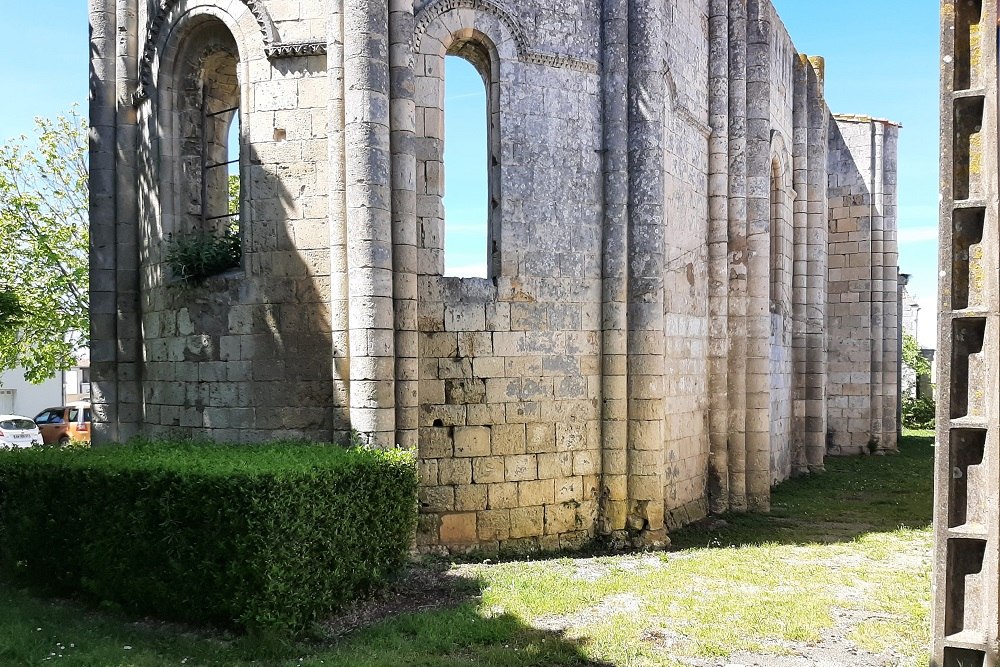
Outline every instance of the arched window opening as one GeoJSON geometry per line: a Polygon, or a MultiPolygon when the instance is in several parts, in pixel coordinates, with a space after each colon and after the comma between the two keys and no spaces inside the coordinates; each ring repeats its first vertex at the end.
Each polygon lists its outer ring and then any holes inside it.
{"type": "Polygon", "coordinates": [[[782,181],[780,164],[775,160],[771,164],[770,195],[770,309],[772,313],[785,313],[789,307],[791,290],[792,241],[787,232],[787,206],[782,181]]]}
{"type": "Polygon", "coordinates": [[[175,216],[166,260],[177,278],[195,281],[240,266],[242,258],[241,212],[243,199],[241,174],[241,93],[238,50],[234,38],[224,24],[214,19],[206,19],[189,33],[179,49],[181,60],[175,87],[170,90],[175,117],[178,163],[174,184],[180,200],[175,199],[175,216]]]}
{"type": "Polygon", "coordinates": [[[499,205],[495,184],[498,161],[493,145],[497,120],[496,105],[491,98],[495,91],[490,53],[482,44],[472,40],[458,40],[449,49],[445,61],[443,179],[445,219],[444,230],[444,275],[460,277],[489,277],[497,274],[499,258],[499,233],[495,227],[499,205]]]}

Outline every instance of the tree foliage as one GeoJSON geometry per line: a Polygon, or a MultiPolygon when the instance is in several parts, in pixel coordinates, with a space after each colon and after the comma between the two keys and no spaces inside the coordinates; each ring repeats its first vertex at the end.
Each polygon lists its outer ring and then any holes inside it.
{"type": "Polygon", "coordinates": [[[916,397],[916,385],[921,377],[930,376],[931,372],[930,362],[922,353],[917,339],[909,333],[903,332],[902,356],[904,384],[901,399],[901,416],[903,425],[912,428],[926,429],[933,428],[935,420],[935,403],[931,397],[916,397]]]}
{"type": "Polygon", "coordinates": [[[68,115],[51,119],[37,118],[34,137],[21,136],[0,146],[0,370],[23,367],[28,380],[38,382],[75,363],[77,353],[89,344],[89,272],[87,130],[85,122],[73,109],[68,115]]]}
{"type": "Polygon", "coordinates": [[[902,352],[903,362],[905,366],[912,370],[917,378],[925,375],[929,376],[931,372],[930,364],[926,357],[922,354],[920,346],[916,338],[911,334],[903,332],[903,347],[902,352]]]}

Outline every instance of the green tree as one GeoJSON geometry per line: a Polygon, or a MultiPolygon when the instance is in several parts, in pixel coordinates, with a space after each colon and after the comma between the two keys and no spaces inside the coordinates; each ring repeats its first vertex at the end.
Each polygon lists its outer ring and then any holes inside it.
{"type": "Polygon", "coordinates": [[[904,332],[903,337],[902,356],[904,384],[901,400],[901,412],[903,425],[912,428],[933,428],[935,416],[935,405],[933,399],[929,397],[916,398],[915,393],[916,384],[921,376],[930,376],[931,372],[930,363],[922,353],[918,342],[914,336],[904,332]]]}
{"type": "Polygon", "coordinates": [[[931,371],[930,363],[922,353],[917,339],[911,334],[903,332],[903,347],[902,351],[903,363],[905,366],[912,370],[917,378],[924,375],[930,375],[931,371]]]}
{"type": "Polygon", "coordinates": [[[68,115],[51,119],[37,118],[34,137],[21,136],[0,146],[0,370],[23,367],[28,380],[38,382],[75,363],[77,353],[89,344],[89,272],[87,133],[86,122],[73,109],[68,115]]]}

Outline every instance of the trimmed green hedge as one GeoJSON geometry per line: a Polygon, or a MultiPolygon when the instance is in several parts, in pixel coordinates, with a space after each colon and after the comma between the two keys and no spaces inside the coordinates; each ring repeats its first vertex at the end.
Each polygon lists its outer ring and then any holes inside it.
{"type": "Polygon", "coordinates": [[[279,443],[263,446],[234,446],[187,443],[142,443],[88,450],[18,450],[0,453],[0,555],[3,569],[17,581],[62,594],[84,594],[166,619],[234,625],[246,628],[296,632],[349,599],[384,582],[405,562],[416,523],[416,468],[411,454],[302,443],[279,443]]]}

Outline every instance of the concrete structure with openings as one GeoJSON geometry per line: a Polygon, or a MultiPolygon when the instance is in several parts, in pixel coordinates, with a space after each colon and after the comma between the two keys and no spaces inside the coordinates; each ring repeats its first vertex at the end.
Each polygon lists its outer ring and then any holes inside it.
{"type": "Polygon", "coordinates": [[[937,370],[937,425],[935,487],[935,545],[932,618],[932,667],[996,667],[1000,662],[1000,575],[1000,501],[998,466],[1000,434],[1000,405],[997,392],[1000,367],[1000,249],[998,245],[998,56],[997,27],[1000,16],[996,0],[942,0],[940,262],[937,370]]]}
{"type": "Polygon", "coordinates": [[[895,450],[898,355],[896,240],[896,124],[863,116],[832,116],[824,99],[824,60],[799,54],[769,0],[91,0],[93,389],[98,441],[179,434],[243,441],[296,437],[342,440],[354,429],[372,445],[417,447],[422,480],[419,546],[535,550],[572,548],[599,537],[636,544],[660,544],[670,528],[723,510],[767,511],[772,485],[792,475],[821,470],[826,454],[895,450]],[[484,279],[444,276],[444,62],[463,57],[481,73],[487,100],[489,210],[484,279]],[[167,262],[171,240],[187,233],[221,234],[238,231],[238,265],[194,287],[181,285],[167,262]],[[225,187],[239,174],[235,202],[225,187]]]}

